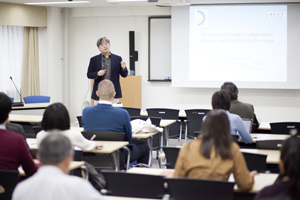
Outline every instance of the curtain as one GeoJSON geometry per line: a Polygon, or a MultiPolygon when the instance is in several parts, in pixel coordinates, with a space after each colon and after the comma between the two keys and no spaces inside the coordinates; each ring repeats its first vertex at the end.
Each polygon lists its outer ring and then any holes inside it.
{"type": "Polygon", "coordinates": [[[21,91],[22,97],[37,95],[40,95],[39,69],[39,58],[38,37],[38,28],[32,27],[25,27],[24,30],[24,37],[23,56],[22,77],[22,83],[21,87],[22,89],[21,91]]]}
{"type": "Polygon", "coordinates": [[[20,92],[21,82],[22,65],[23,49],[23,33],[24,27],[18,26],[0,26],[0,91],[5,93],[9,96],[14,98],[14,101],[20,101],[19,95],[10,79],[11,76],[20,92]]]}

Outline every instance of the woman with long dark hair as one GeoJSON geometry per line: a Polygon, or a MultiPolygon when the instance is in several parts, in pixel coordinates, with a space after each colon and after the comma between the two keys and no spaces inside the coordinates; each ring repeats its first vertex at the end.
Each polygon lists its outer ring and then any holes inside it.
{"type": "Polygon", "coordinates": [[[274,184],[263,189],[256,195],[255,200],[266,200],[270,199],[279,200],[295,200],[300,198],[300,138],[296,136],[292,136],[284,141],[281,151],[280,162],[279,161],[280,174],[278,178],[274,184]]]}
{"type": "Polygon", "coordinates": [[[251,189],[254,183],[254,177],[257,171],[249,172],[242,153],[240,152],[239,147],[233,140],[230,131],[230,124],[226,113],[224,110],[216,109],[207,114],[206,120],[202,123],[201,133],[198,138],[182,147],[179,154],[175,167],[174,177],[184,177],[205,179],[228,180],[230,174],[233,173],[239,189],[243,191],[247,191],[251,189]]]}
{"type": "Polygon", "coordinates": [[[53,130],[60,130],[60,133],[64,135],[69,138],[73,145],[77,146],[83,150],[89,151],[93,150],[96,146],[96,142],[88,140],[84,138],[80,131],[70,129],[70,119],[69,114],[65,106],[61,103],[54,103],[47,107],[44,113],[41,125],[42,127],[42,131],[40,131],[37,135],[37,144],[39,145],[44,137],[45,137],[49,134],[51,134],[53,130]]]}

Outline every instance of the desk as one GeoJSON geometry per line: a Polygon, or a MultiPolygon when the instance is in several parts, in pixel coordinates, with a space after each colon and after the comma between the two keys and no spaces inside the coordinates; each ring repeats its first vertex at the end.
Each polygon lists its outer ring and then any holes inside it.
{"type": "Polygon", "coordinates": [[[253,138],[253,143],[257,142],[255,141],[271,140],[284,140],[290,137],[290,135],[280,134],[258,134],[260,133],[255,134],[257,133],[253,134],[255,133],[251,134],[251,135],[253,138]]]}
{"type": "MultiPolygon", "coordinates": [[[[82,161],[72,161],[69,166],[69,169],[70,171],[78,168],[84,165],[86,163],[82,161]]],[[[21,176],[25,176],[25,173],[23,169],[21,168],[23,167],[19,167],[18,169],[20,177],[21,176]]],[[[35,163],[39,163],[39,161],[35,159],[34,160],[35,163]]]]}
{"type": "Polygon", "coordinates": [[[258,129],[263,130],[265,130],[270,131],[271,129],[269,122],[261,122],[258,128],[258,129]]]}
{"type": "Polygon", "coordinates": [[[267,155],[267,161],[266,159],[267,164],[278,164],[280,160],[280,150],[272,150],[256,149],[240,149],[241,152],[244,152],[258,154],[262,154],[267,155]]]}
{"type": "MultiPolygon", "coordinates": [[[[97,145],[103,144],[103,148],[99,150],[97,149],[95,149],[91,151],[83,151],[86,152],[92,153],[107,154],[112,154],[115,167],[116,171],[120,170],[119,169],[119,154],[118,150],[129,144],[127,143],[129,142],[111,141],[94,141],[98,144],[97,145]]],[[[37,145],[36,140],[35,138],[27,138],[26,140],[29,147],[31,150],[37,149],[37,145]]]]}
{"type": "Polygon", "coordinates": [[[50,103],[34,103],[26,104],[25,102],[24,106],[20,107],[12,107],[12,110],[19,110],[34,109],[44,109],[50,105],[52,104],[50,103]]]}
{"type": "MultiPolygon", "coordinates": [[[[253,187],[252,190],[249,191],[249,193],[257,193],[262,189],[267,186],[272,185],[278,176],[278,174],[272,174],[258,173],[255,177],[254,182],[255,182],[253,187]]],[[[168,178],[172,178],[175,171],[174,169],[167,169],[149,168],[131,168],[126,172],[131,173],[145,174],[154,175],[160,175],[165,176],[168,178]]],[[[229,181],[234,181],[234,178],[232,173],[228,180],[229,181]]],[[[234,187],[234,191],[237,192],[239,192],[236,184],[234,187]]]]}
{"type": "Polygon", "coordinates": [[[10,114],[9,117],[9,121],[12,122],[25,122],[38,123],[42,121],[43,116],[41,115],[28,115],[14,114],[10,114]]]}

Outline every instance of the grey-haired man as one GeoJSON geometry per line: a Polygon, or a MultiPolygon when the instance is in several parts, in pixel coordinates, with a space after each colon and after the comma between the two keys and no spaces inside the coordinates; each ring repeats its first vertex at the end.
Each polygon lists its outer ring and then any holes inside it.
{"type": "Polygon", "coordinates": [[[115,98],[118,103],[118,98],[122,98],[121,86],[120,85],[119,78],[120,74],[123,77],[127,77],[128,73],[128,71],[126,67],[126,63],[124,62],[120,56],[111,53],[110,50],[110,41],[107,37],[103,37],[99,39],[98,38],[97,44],[96,44],[101,53],[101,54],[95,56],[90,59],[90,62],[88,68],[87,77],[90,79],[94,79],[94,82],[92,94],[91,98],[98,101],[99,97],[95,94],[98,89],[98,85],[102,80],[107,79],[111,80],[113,83],[115,88],[116,94],[115,98]]]}
{"type": "Polygon", "coordinates": [[[33,200],[37,199],[50,200],[56,199],[57,200],[89,200],[104,199],[98,191],[94,189],[92,185],[87,181],[78,177],[68,175],[69,169],[69,165],[72,160],[73,154],[73,147],[69,139],[58,132],[49,135],[43,139],[39,147],[37,157],[40,160],[41,166],[38,171],[31,177],[18,184],[13,194],[13,200],[33,200]]]}

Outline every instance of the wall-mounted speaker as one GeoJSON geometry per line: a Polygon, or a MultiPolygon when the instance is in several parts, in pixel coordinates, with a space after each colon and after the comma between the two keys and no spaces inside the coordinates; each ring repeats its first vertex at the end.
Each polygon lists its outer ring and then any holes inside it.
{"type": "Polygon", "coordinates": [[[135,61],[138,61],[138,53],[139,52],[135,51],[135,32],[133,31],[129,31],[129,50],[130,66],[130,75],[135,75],[135,61]]]}

